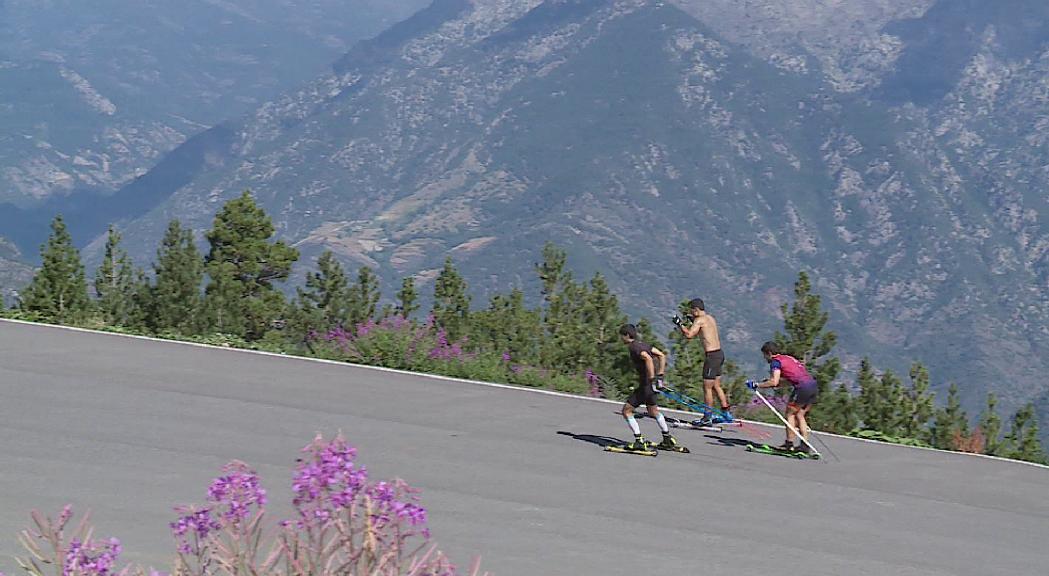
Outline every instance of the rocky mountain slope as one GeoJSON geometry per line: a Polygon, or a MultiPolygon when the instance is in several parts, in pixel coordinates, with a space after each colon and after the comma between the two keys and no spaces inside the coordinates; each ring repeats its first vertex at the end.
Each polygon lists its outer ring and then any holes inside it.
{"type": "Polygon", "coordinates": [[[375,34],[424,5],[422,0],[365,0],[305,2],[296,0],[192,0],[176,2],[145,0],[88,3],[68,0],[6,0],[0,3],[0,176],[0,201],[27,207],[52,196],[66,196],[80,190],[111,190],[146,172],[164,155],[192,135],[249,109],[316,76],[358,39],[375,34]]]}
{"type": "Polygon", "coordinates": [[[221,203],[250,187],[279,223],[279,232],[310,256],[328,247],[353,264],[374,265],[388,281],[408,273],[430,279],[446,254],[455,257],[480,294],[532,282],[531,264],[548,238],[568,248],[576,267],[606,273],[631,310],[661,319],[680,299],[701,294],[722,323],[729,356],[757,370],[757,346],[778,327],[777,305],[787,299],[798,270],[809,270],[827,299],[847,362],[869,354],[878,366],[904,371],[913,358],[930,364],[939,387],[958,380],[973,412],[989,389],[1002,393],[1006,410],[1049,393],[1042,375],[1049,366],[1049,233],[1046,229],[1049,119],[1049,7],[1039,0],[800,0],[796,2],[696,0],[436,0],[430,7],[375,39],[355,46],[331,72],[227,125],[207,159],[176,185],[150,189],[160,204],[126,226],[131,246],[154,247],[168,218],[177,217],[203,230],[221,203]]]}

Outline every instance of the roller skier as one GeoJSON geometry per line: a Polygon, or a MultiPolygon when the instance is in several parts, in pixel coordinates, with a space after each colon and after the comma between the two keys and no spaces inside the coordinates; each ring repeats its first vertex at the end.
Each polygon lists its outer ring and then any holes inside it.
{"type": "Polygon", "coordinates": [[[687,452],[687,448],[682,447],[670,433],[668,425],[658,406],[657,399],[657,388],[663,386],[666,363],[666,356],[664,352],[638,339],[636,326],[627,323],[620,328],[619,333],[629,352],[631,361],[638,374],[638,385],[625,401],[621,412],[635,438],[633,442],[623,447],[623,451],[643,453],[650,453],[653,448],[682,452],[687,452]],[[650,417],[656,420],[662,434],[662,441],[654,446],[645,440],[634,414],[635,409],[644,404],[650,417]]]}

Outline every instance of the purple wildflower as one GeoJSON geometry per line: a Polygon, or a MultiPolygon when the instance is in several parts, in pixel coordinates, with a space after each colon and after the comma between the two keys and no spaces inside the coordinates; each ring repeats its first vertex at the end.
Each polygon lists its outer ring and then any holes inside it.
{"type": "Polygon", "coordinates": [[[105,541],[95,541],[89,540],[82,542],[76,539],[72,540],[66,553],[63,568],[63,576],[81,575],[86,576],[108,576],[112,571],[118,557],[122,550],[120,542],[115,537],[105,541]]]}
{"type": "Polygon", "coordinates": [[[190,507],[176,507],[175,511],[181,515],[176,522],[170,524],[174,536],[178,544],[179,553],[191,554],[193,547],[190,543],[191,541],[201,542],[207,539],[208,535],[213,531],[219,530],[222,526],[211,516],[211,508],[197,509],[190,507]]]}
{"type": "Polygon", "coordinates": [[[510,353],[507,351],[502,353],[502,361],[507,362],[511,361],[511,357],[510,353]]]}
{"type": "Polygon", "coordinates": [[[235,525],[241,523],[250,516],[252,506],[257,506],[261,513],[266,503],[266,492],[260,485],[258,475],[243,462],[235,461],[226,465],[223,470],[226,474],[214,480],[208,490],[208,500],[222,507],[221,519],[235,525]]]}

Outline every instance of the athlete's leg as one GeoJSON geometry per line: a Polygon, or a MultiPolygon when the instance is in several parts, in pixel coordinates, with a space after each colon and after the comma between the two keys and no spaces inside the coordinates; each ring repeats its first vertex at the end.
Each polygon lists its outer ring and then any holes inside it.
{"type": "Polygon", "coordinates": [[[657,405],[649,404],[647,407],[648,414],[656,421],[660,429],[661,433],[665,436],[669,434],[669,428],[664,416],[659,409],[657,405]]]}
{"type": "Polygon", "coordinates": [[[717,379],[706,379],[706,377],[703,381],[704,389],[704,402],[709,406],[714,406],[714,388],[717,383],[717,379]]]}
{"type": "Polygon", "coordinates": [[[787,408],[787,413],[786,418],[788,425],[786,428],[786,439],[788,443],[793,443],[796,437],[792,428],[797,429],[798,420],[797,416],[799,410],[797,406],[790,404],[787,408]]]}
{"type": "Polygon", "coordinates": [[[726,412],[730,407],[725,393],[721,385],[721,379],[719,375],[714,381],[714,390],[716,393],[720,402],[721,409],[726,412]]]}
{"type": "Polygon", "coordinates": [[[809,437],[809,428],[807,422],[807,415],[812,405],[810,404],[798,409],[796,416],[797,429],[801,435],[807,441],[809,437]]]}
{"type": "Polygon", "coordinates": [[[634,415],[634,407],[628,402],[623,405],[621,412],[632,432],[636,437],[641,435],[640,429],[634,415]]]}

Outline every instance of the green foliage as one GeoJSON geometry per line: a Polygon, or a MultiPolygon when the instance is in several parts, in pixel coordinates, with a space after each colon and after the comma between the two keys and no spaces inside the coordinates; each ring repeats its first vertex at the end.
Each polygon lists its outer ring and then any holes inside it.
{"type": "Polygon", "coordinates": [[[438,326],[442,327],[447,330],[450,337],[457,338],[467,332],[470,308],[470,299],[467,284],[455,267],[451,258],[447,256],[442,270],[436,278],[434,290],[434,300],[431,312],[438,326]]]}
{"type": "Polygon", "coordinates": [[[73,246],[72,240],[61,216],[56,216],[50,225],[52,231],[47,243],[41,250],[43,263],[30,284],[23,293],[20,302],[20,308],[25,312],[34,314],[43,321],[65,324],[80,324],[88,318],[92,310],[91,302],[88,295],[84,269],[78,250],[73,246]]]}
{"type": "Polygon", "coordinates": [[[300,309],[316,319],[315,323],[311,323],[311,329],[327,330],[342,324],[348,317],[349,292],[348,279],[343,268],[331,251],[324,251],[317,260],[318,271],[309,273],[306,278],[305,287],[297,290],[300,309]]]}
{"type": "Polygon", "coordinates": [[[781,310],[784,320],[784,333],[776,333],[774,340],[783,352],[802,361],[812,376],[818,381],[820,395],[825,393],[840,371],[840,363],[837,358],[829,355],[836,344],[837,338],[836,333],[824,329],[829,318],[829,313],[821,309],[821,297],[811,292],[811,283],[807,273],[801,271],[794,286],[795,302],[788,308],[787,304],[782,305],[781,310]]]}
{"type": "Polygon", "coordinates": [[[419,307],[418,300],[418,295],[415,288],[414,278],[410,276],[403,278],[400,290],[396,293],[397,303],[397,312],[405,318],[410,318],[419,307]]]}
{"type": "Polygon", "coordinates": [[[110,225],[102,263],[95,275],[94,286],[98,300],[97,306],[104,323],[111,326],[128,326],[134,314],[136,283],[135,271],[126,252],[120,246],[121,236],[114,227],[110,225]]]}
{"type": "Polygon", "coordinates": [[[1033,404],[1029,403],[1018,410],[1014,415],[1009,433],[1005,437],[1001,450],[1006,457],[1026,461],[1040,463],[1047,463],[1046,455],[1039,441],[1038,426],[1033,404]]]}
{"type": "Polygon", "coordinates": [[[172,220],[168,225],[154,264],[154,282],[151,295],[151,327],[156,332],[172,332],[187,335],[199,334],[204,328],[201,287],[203,282],[204,262],[196,246],[192,230],[181,226],[178,220],[172,220]]]}
{"type": "Polygon", "coordinates": [[[984,440],[985,444],[984,453],[990,455],[1001,455],[1003,445],[1003,441],[1001,437],[1002,427],[1001,419],[997,412],[997,396],[993,393],[988,393],[986,407],[979,420],[979,426],[984,436],[984,440]]]}
{"type": "MultiPolygon", "coordinates": [[[[346,320],[349,326],[355,326],[375,317],[377,304],[380,298],[379,279],[369,267],[361,267],[358,271],[357,282],[347,289],[346,320]]],[[[465,283],[463,287],[465,291],[465,283]]]]}
{"type": "Polygon", "coordinates": [[[915,362],[910,369],[911,386],[903,395],[901,409],[901,421],[899,426],[901,435],[911,438],[928,439],[929,435],[928,423],[934,412],[934,398],[930,388],[930,380],[928,371],[921,363],[915,362]]]}
{"type": "Polygon", "coordinates": [[[818,412],[819,416],[820,429],[834,433],[845,434],[856,428],[859,424],[859,417],[857,413],[857,404],[843,382],[820,399],[818,412]]]}
{"type": "Polygon", "coordinates": [[[237,335],[250,340],[258,340],[268,331],[274,320],[278,319],[284,311],[284,297],[272,284],[287,279],[293,264],[298,259],[298,252],[280,241],[270,243],[274,228],[268,215],[257,205],[249,192],[245,191],[241,196],[228,202],[216,216],[212,228],[206,236],[210,244],[210,251],[205,261],[209,282],[206,288],[206,303],[211,322],[216,330],[237,335]]]}
{"type": "MultiPolygon", "coordinates": [[[[837,341],[836,333],[824,329],[830,316],[822,308],[820,295],[813,294],[808,273],[801,271],[794,287],[795,300],[789,307],[785,303],[781,307],[784,323],[784,333],[777,332],[773,339],[784,353],[794,357],[803,362],[809,372],[817,382],[820,397],[826,399],[833,395],[837,410],[849,410],[847,397],[830,390],[831,384],[837,377],[840,371],[840,361],[835,357],[830,355],[837,341]]],[[[809,421],[811,426],[818,428],[836,427],[849,418],[832,412],[828,403],[820,402],[824,405],[810,414],[809,421]]]]}
{"type": "Polygon", "coordinates": [[[489,352],[507,354],[513,361],[532,365],[539,361],[539,348],[542,335],[541,328],[541,315],[539,311],[530,309],[525,305],[523,292],[516,288],[508,295],[497,294],[491,298],[488,309],[471,314],[472,334],[471,339],[479,348],[489,352]]]}
{"type": "Polygon", "coordinates": [[[949,388],[946,406],[937,409],[934,417],[931,434],[931,443],[937,448],[950,450],[955,449],[957,439],[969,436],[967,413],[961,408],[957,384],[952,383],[949,388]]]}

